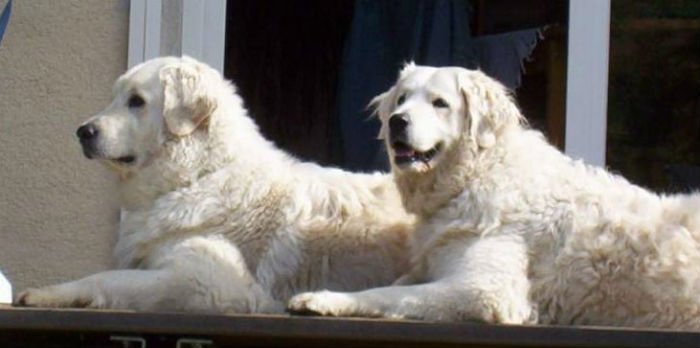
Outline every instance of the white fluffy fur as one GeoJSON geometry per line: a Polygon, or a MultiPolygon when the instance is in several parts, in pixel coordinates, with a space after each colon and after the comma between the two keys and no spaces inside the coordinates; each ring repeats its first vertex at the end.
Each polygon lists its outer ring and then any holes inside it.
{"type": "Polygon", "coordinates": [[[389,284],[408,268],[408,235],[412,229],[413,217],[405,212],[392,177],[385,174],[354,174],[298,161],[278,149],[262,137],[254,123],[248,116],[234,88],[213,69],[190,58],[158,58],[134,67],[117,80],[114,87],[114,101],[103,111],[85,123],[98,127],[100,137],[94,149],[84,150],[119,171],[123,213],[115,255],[120,269],[96,274],[77,281],[26,291],[19,295],[17,303],[32,306],[79,306],[105,308],[201,312],[275,312],[283,310],[285,301],[294,293],[316,289],[356,290],[389,284]],[[146,101],[144,106],[128,107],[131,95],[138,95],[146,101]],[[126,164],[117,159],[135,155],[135,162],[126,164]]]}
{"type": "Polygon", "coordinates": [[[534,323],[578,325],[601,325],[700,329],[700,194],[660,196],[630,183],[621,177],[571,159],[546,142],[540,133],[529,128],[505,88],[480,72],[456,68],[434,68],[409,65],[402,72],[397,84],[375,100],[388,147],[392,146],[386,127],[389,117],[397,113],[408,115],[411,124],[407,131],[409,141],[416,150],[424,151],[441,142],[443,149],[431,162],[392,166],[406,207],[421,216],[413,256],[413,269],[393,286],[348,293],[326,291],[298,295],[289,302],[292,309],[312,311],[327,315],[392,317],[434,320],[480,320],[493,323],[534,323]],[[430,103],[438,97],[444,98],[450,108],[435,108],[430,103]],[[397,99],[402,95],[406,101],[397,106],[397,99]]]}

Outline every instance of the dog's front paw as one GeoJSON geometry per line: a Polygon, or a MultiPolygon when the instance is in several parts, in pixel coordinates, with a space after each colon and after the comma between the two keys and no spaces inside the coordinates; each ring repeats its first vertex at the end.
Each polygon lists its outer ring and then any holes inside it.
{"type": "Polygon", "coordinates": [[[21,306],[32,307],[60,307],[59,301],[55,297],[51,295],[51,291],[44,288],[31,288],[23,291],[18,295],[15,301],[15,305],[21,306]]]}
{"type": "Polygon", "coordinates": [[[350,295],[342,293],[327,291],[321,291],[319,292],[309,292],[300,294],[291,298],[288,304],[288,310],[293,313],[302,314],[314,314],[328,316],[351,316],[356,315],[357,307],[356,301],[350,295]]]}
{"type": "Polygon", "coordinates": [[[61,307],[89,307],[92,301],[81,299],[74,297],[69,298],[63,295],[53,287],[46,287],[42,288],[32,288],[22,291],[17,297],[14,304],[18,306],[35,307],[46,307],[50,308],[61,307]]]}

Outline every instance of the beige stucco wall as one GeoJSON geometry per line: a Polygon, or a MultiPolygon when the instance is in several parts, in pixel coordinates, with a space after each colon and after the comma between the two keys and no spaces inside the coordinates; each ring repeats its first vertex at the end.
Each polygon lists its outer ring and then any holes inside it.
{"type": "MultiPolygon", "coordinates": [[[[105,106],[109,99],[113,80],[127,67],[129,4],[128,0],[20,0],[13,2],[13,14],[0,47],[0,268],[12,282],[15,290],[67,280],[107,268],[111,265],[111,252],[118,215],[113,176],[96,162],[86,160],[82,155],[74,134],[79,123],[105,106]]],[[[1,10],[8,0],[0,0],[1,10]]]]}

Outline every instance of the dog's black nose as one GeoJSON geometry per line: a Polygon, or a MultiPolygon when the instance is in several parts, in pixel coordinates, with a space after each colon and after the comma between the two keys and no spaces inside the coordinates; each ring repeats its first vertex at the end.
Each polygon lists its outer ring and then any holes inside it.
{"type": "Polygon", "coordinates": [[[405,114],[393,114],[389,119],[389,129],[391,134],[399,134],[404,132],[407,127],[409,123],[407,118],[405,114]]]}
{"type": "Polygon", "coordinates": [[[87,124],[78,128],[76,134],[80,140],[89,140],[95,138],[98,134],[99,133],[96,127],[92,124],[87,124]]]}

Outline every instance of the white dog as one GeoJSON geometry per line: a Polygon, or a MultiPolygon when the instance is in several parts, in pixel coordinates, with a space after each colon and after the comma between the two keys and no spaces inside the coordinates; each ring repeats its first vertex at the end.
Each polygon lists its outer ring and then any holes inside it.
{"type": "Polygon", "coordinates": [[[420,215],[412,271],[392,286],[351,293],[323,292],[301,294],[291,299],[289,308],[329,315],[409,318],[432,320],[478,320],[493,323],[534,323],[584,325],[639,326],[700,329],[700,195],[659,196],[632,184],[620,177],[571,159],[546,142],[540,133],[525,126],[520,112],[503,86],[480,72],[456,68],[406,66],[393,88],[374,99],[396,179],[407,209],[420,215]]]}
{"type": "Polygon", "coordinates": [[[86,157],[98,159],[117,170],[121,178],[120,191],[124,209],[115,253],[120,270],[103,272],[73,282],[26,291],[17,298],[18,304],[32,306],[82,306],[86,307],[219,313],[224,312],[281,312],[288,298],[300,291],[327,288],[355,290],[389,284],[408,269],[408,241],[414,218],[404,210],[398,191],[390,174],[355,174],[301,162],[289,156],[264,139],[244,109],[234,87],[211,68],[190,58],[157,58],[134,67],[115,82],[113,101],[105,110],[90,119],[77,130],[86,157]]]}

